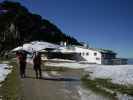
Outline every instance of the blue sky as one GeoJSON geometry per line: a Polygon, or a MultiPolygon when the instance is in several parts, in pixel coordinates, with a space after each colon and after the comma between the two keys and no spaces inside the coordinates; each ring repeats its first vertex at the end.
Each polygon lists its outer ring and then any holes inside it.
{"type": "Polygon", "coordinates": [[[133,44],[132,46],[133,40],[133,5],[133,0],[11,0],[13,1],[17,1],[28,8],[30,12],[31,12],[39,14],[44,18],[48,19],[59,27],[63,32],[75,37],[77,40],[86,42],[92,47],[100,48],[104,48],[113,50],[119,54],[118,56],[121,57],[126,57],[133,58],[133,44]]]}

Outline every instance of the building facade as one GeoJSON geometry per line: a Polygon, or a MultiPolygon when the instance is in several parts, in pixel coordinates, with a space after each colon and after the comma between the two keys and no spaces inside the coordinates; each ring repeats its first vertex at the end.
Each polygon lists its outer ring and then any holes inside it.
{"type": "Polygon", "coordinates": [[[116,55],[118,55],[114,52],[110,50],[100,49],[90,48],[87,46],[82,46],[72,45],[68,46],[64,45],[66,46],[62,46],[55,50],[51,52],[48,52],[47,54],[49,59],[53,58],[66,59],[80,61],[84,61],[91,64],[104,64],[109,65],[118,64],[116,65],[121,64],[125,64],[127,63],[126,59],[116,58],[116,55]]]}

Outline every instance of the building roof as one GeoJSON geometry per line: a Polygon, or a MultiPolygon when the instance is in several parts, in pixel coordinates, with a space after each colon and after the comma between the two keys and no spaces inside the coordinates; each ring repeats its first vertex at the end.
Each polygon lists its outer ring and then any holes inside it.
{"type": "Polygon", "coordinates": [[[91,47],[88,48],[83,46],[79,46],[73,45],[72,48],[74,46],[79,47],[85,49],[87,49],[97,51],[103,53],[105,53],[116,54],[118,53],[113,52],[115,51],[105,49],[97,48],[89,48],[91,47]]]}
{"type": "Polygon", "coordinates": [[[97,49],[99,52],[104,53],[116,54],[118,53],[113,52],[115,51],[104,49],[97,49]]]}

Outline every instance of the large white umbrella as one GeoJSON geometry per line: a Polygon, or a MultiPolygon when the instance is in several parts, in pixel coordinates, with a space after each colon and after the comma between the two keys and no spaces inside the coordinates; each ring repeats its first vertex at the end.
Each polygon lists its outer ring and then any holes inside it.
{"type": "Polygon", "coordinates": [[[30,42],[32,43],[25,44],[22,46],[20,46],[12,50],[12,51],[16,51],[23,50],[30,52],[39,51],[46,49],[57,49],[61,46],[47,42],[42,42],[36,41],[34,42],[30,42]]]}
{"type": "Polygon", "coordinates": [[[21,46],[17,47],[10,51],[14,52],[19,51],[24,49],[22,48],[24,47],[21,46]]]}
{"type": "Polygon", "coordinates": [[[32,42],[29,44],[25,44],[23,45],[23,49],[26,50],[33,52],[34,51],[38,51],[46,49],[56,49],[60,47],[59,45],[54,44],[47,42],[42,42],[34,41],[36,42],[32,42]]]}

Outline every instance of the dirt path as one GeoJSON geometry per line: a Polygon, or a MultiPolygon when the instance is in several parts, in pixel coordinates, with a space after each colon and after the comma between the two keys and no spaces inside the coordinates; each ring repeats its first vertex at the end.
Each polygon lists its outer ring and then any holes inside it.
{"type": "Polygon", "coordinates": [[[28,66],[27,71],[27,78],[22,79],[23,97],[23,99],[21,100],[80,100],[80,97],[78,92],[78,88],[77,88],[80,84],[80,83],[79,79],[81,70],[69,70],[62,72],[58,72],[58,73],[54,71],[43,71],[43,79],[35,79],[35,75],[34,72],[30,66],[28,66]]]}

